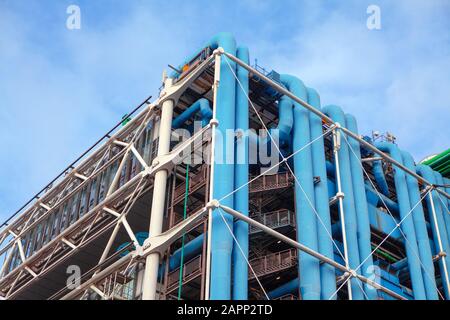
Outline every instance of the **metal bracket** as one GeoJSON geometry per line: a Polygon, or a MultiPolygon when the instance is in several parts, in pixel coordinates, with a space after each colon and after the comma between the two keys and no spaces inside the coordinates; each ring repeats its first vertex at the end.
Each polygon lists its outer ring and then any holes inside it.
{"type": "Polygon", "coordinates": [[[204,132],[210,128],[210,124],[204,127],[190,138],[182,143],[170,152],[167,154],[156,157],[153,161],[151,167],[147,168],[147,174],[153,174],[160,170],[167,170],[168,172],[172,171],[175,165],[176,164],[174,160],[178,157],[182,156],[184,150],[190,146],[197,139],[202,136],[204,132]]]}
{"type": "Polygon", "coordinates": [[[143,257],[156,252],[162,256],[165,252],[170,244],[171,244],[185,233],[189,231],[193,228],[204,218],[208,215],[208,211],[206,206],[199,211],[192,215],[176,226],[165,232],[157,236],[153,237],[151,236],[145,240],[141,250],[136,251],[136,255],[142,256],[143,257]]]}
{"type": "Polygon", "coordinates": [[[339,151],[341,146],[341,134],[339,130],[341,126],[340,125],[337,121],[335,124],[335,128],[333,130],[333,145],[334,151],[339,151]]]}

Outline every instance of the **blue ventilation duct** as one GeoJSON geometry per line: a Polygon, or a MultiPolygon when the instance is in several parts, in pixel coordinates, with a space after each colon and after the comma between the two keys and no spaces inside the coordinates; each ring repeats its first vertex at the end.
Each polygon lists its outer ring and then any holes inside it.
{"type": "MultiPolygon", "coordinates": [[[[403,170],[394,167],[394,179],[398,202],[401,220],[403,221],[400,227],[404,234],[407,240],[405,247],[408,260],[411,280],[415,299],[418,300],[422,300],[426,299],[425,289],[424,287],[423,278],[415,231],[411,210],[410,202],[405,173],[403,170]]],[[[382,151],[389,153],[392,158],[402,164],[403,162],[401,152],[395,144],[384,142],[375,142],[375,146],[382,151]]]]}
{"type": "MultiPolygon", "coordinates": [[[[214,300],[221,299],[229,300],[231,297],[231,262],[233,243],[233,238],[230,229],[233,230],[233,216],[222,212],[226,225],[218,209],[213,211],[212,224],[211,255],[210,299],[214,300]]],[[[217,92],[216,115],[219,124],[216,132],[225,138],[227,130],[235,130],[235,102],[236,83],[234,73],[236,68],[235,64],[222,54],[221,61],[220,84],[217,92]]],[[[214,176],[213,187],[213,199],[221,199],[222,204],[229,207],[234,207],[234,196],[232,193],[234,190],[234,164],[230,164],[229,158],[232,156],[227,150],[226,143],[217,143],[215,150],[214,176]]],[[[236,55],[236,43],[234,37],[229,33],[220,33],[214,37],[207,45],[213,50],[219,47],[223,48],[225,52],[236,55]]]]}
{"type": "MultiPolygon", "coordinates": [[[[438,201],[442,212],[445,227],[447,232],[449,242],[450,244],[450,231],[448,222],[450,221],[450,216],[448,212],[447,203],[447,199],[442,196],[439,195],[438,201]]],[[[436,184],[439,185],[443,186],[444,184],[444,180],[441,173],[437,171],[434,171],[435,178],[436,180],[436,184]]],[[[437,187],[440,189],[444,191],[445,191],[443,187],[437,187]]]]}
{"type": "MultiPolygon", "coordinates": [[[[313,113],[309,111],[309,118],[311,141],[317,139],[311,146],[312,161],[313,167],[313,176],[319,178],[318,182],[314,185],[315,205],[317,213],[321,221],[317,220],[317,228],[318,248],[320,253],[334,260],[334,253],[333,242],[331,236],[331,222],[328,191],[326,162],[325,155],[323,134],[322,123],[322,119],[313,113]]],[[[320,265],[321,285],[321,299],[328,300],[332,297],[337,298],[334,294],[336,290],[336,275],[335,268],[325,262],[320,265]]],[[[320,101],[320,97],[314,89],[307,88],[308,100],[309,104],[320,110],[321,108],[320,101]]]]}
{"type": "MultiPolygon", "coordinates": [[[[234,188],[237,190],[234,196],[235,209],[243,214],[248,216],[249,204],[249,189],[248,185],[249,165],[249,142],[247,134],[249,127],[249,113],[248,92],[249,82],[247,69],[237,66],[237,77],[240,83],[236,82],[236,114],[235,121],[237,130],[242,130],[242,135],[237,138],[235,148],[235,184],[234,188]]],[[[233,260],[234,264],[233,273],[233,300],[246,300],[248,297],[248,263],[247,265],[248,254],[249,228],[247,223],[241,220],[234,222],[234,231],[236,239],[242,249],[243,253],[235,243],[233,249],[233,260]]],[[[244,47],[237,47],[237,57],[241,60],[248,64],[249,62],[249,55],[248,48],[244,47]]]]}
{"type": "Polygon", "coordinates": [[[287,294],[293,294],[298,293],[299,280],[300,279],[296,278],[292,280],[269,292],[268,291],[268,295],[269,299],[276,299],[281,297],[287,294]]]}
{"type": "MultiPolygon", "coordinates": [[[[444,219],[446,223],[446,227],[450,238],[450,199],[443,197],[443,201],[447,201],[447,210],[444,211],[444,219]]],[[[444,183],[447,187],[445,189],[446,192],[450,194],[450,179],[444,178],[444,183]]],[[[450,242],[450,239],[449,240],[450,242]]]]}
{"type": "Polygon", "coordinates": [[[173,129],[177,129],[181,127],[185,122],[192,118],[196,113],[200,113],[202,122],[202,127],[206,126],[209,122],[213,116],[209,101],[205,98],[201,98],[181,113],[178,117],[173,120],[172,125],[173,129]]]}
{"type": "MultiPolygon", "coordinates": [[[[360,145],[358,141],[348,136],[350,164],[353,187],[353,193],[355,204],[357,223],[357,233],[360,259],[362,264],[361,269],[363,275],[368,278],[373,278],[373,264],[369,215],[361,160],[360,145]]],[[[350,114],[345,114],[346,126],[349,130],[358,135],[358,129],[356,119],[350,114]]],[[[364,290],[368,299],[373,300],[377,299],[377,290],[370,285],[364,284],[364,290]]]]}
{"type": "MultiPolygon", "coordinates": [[[[450,252],[450,247],[448,235],[445,225],[444,218],[442,214],[441,208],[436,204],[441,201],[439,201],[437,191],[432,191],[432,196],[435,209],[436,222],[432,211],[432,207],[429,195],[426,197],[429,219],[431,223],[434,243],[435,247],[435,254],[439,254],[439,248],[438,233],[435,227],[437,225],[441,237],[442,245],[443,246],[442,250],[446,252],[450,252]]],[[[435,175],[433,170],[429,166],[423,165],[416,165],[416,172],[422,176],[426,180],[433,184],[437,184],[435,175]]],[[[443,285],[445,289],[446,298],[450,300],[450,294],[449,292],[450,288],[447,287],[446,281],[443,281],[443,285]]],[[[443,259],[440,263],[440,269],[441,275],[444,275],[443,259]]],[[[448,267],[450,264],[450,258],[448,254],[445,258],[448,267]]]]}
{"type": "Polygon", "coordinates": [[[379,192],[388,197],[390,196],[389,188],[386,180],[384,171],[383,167],[383,163],[382,160],[378,160],[373,162],[373,166],[372,168],[375,180],[377,184],[379,192]]]}
{"type": "MultiPolygon", "coordinates": [[[[181,259],[182,254],[184,254],[184,260],[185,263],[196,256],[201,253],[202,248],[204,239],[204,233],[193,239],[184,245],[184,253],[182,248],[176,250],[172,254],[169,260],[169,272],[174,270],[180,267],[181,259]]],[[[162,278],[166,266],[166,262],[164,261],[159,269],[159,277],[162,278]]]]}
{"type": "MultiPolygon", "coordinates": [[[[315,201],[313,178],[313,171],[311,151],[311,146],[305,148],[300,152],[293,156],[294,167],[294,171],[298,181],[295,182],[296,215],[297,235],[297,241],[318,252],[317,225],[317,220],[313,208],[315,201]]],[[[298,258],[299,262],[300,290],[302,298],[306,300],[318,300],[321,296],[320,272],[318,259],[302,251],[299,251],[298,258]]],[[[302,106],[294,102],[293,150],[298,150],[304,147],[311,141],[309,119],[309,112],[302,106]]],[[[305,101],[307,100],[307,91],[302,81],[293,76],[282,74],[280,78],[281,83],[293,94],[305,101]]]]}
{"type": "MultiPolygon", "coordinates": [[[[345,220],[345,227],[347,238],[349,267],[355,271],[360,265],[357,230],[358,230],[356,213],[353,188],[349,153],[348,146],[344,141],[342,141],[338,152],[339,160],[339,167],[342,186],[342,190],[345,196],[343,200],[345,220]]],[[[344,113],[340,107],[332,105],[330,105],[323,108],[323,111],[336,122],[337,122],[344,127],[346,122],[344,113]]],[[[358,300],[364,300],[364,295],[362,289],[362,285],[357,279],[353,278],[351,284],[353,299],[358,300]]],[[[356,271],[361,275],[361,269],[356,271]]]]}
{"type": "MultiPolygon", "coordinates": [[[[423,268],[423,279],[428,300],[437,300],[438,296],[436,284],[434,277],[435,273],[432,254],[424,214],[418,183],[415,177],[407,174],[406,179],[408,190],[410,205],[411,209],[418,203],[419,203],[415,208],[412,213],[413,220],[416,234],[420,259],[421,259],[423,268]]],[[[403,163],[410,171],[415,171],[415,165],[414,160],[409,152],[401,151],[403,163]]]]}
{"type": "MultiPolygon", "coordinates": [[[[369,278],[373,278],[373,265],[370,224],[382,212],[376,208],[385,203],[391,212],[398,214],[403,221],[401,227],[407,239],[405,243],[407,258],[390,266],[397,269],[397,274],[406,267],[410,274],[415,299],[437,299],[436,280],[432,277],[434,268],[424,212],[421,203],[412,211],[411,217],[407,217],[408,212],[421,198],[418,182],[412,177],[406,176],[403,171],[395,168],[394,177],[398,204],[389,198],[390,192],[381,161],[373,161],[373,172],[376,183],[381,193],[380,198],[365,180],[361,164],[361,147],[358,141],[348,137],[349,146],[342,137],[339,152],[342,191],[345,195],[343,201],[350,268],[369,278]],[[420,264],[419,257],[422,262],[423,272],[420,264]]],[[[330,236],[334,228],[339,227],[339,222],[332,227],[328,197],[334,196],[335,165],[325,159],[325,150],[323,136],[307,147],[310,142],[323,134],[322,119],[293,100],[270,89],[265,94],[273,93],[272,100],[278,99],[278,126],[269,130],[271,134],[279,143],[277,152],[281,151],[284,157],[300,149],[288,162],[293,168],[297,180],[295,184],[295,200],[297,240],[313,250],[342,263],[335,250],[330,236]]],[[[220,81],[217,93],[216,117],[218,121],[217,134],[222,137],[216,145],[214,169],[213,198],[220,199],[222,204],[249,215],[249,141],[256,142],[257,148],[266,147],[272,140],[268,138],[261,139],[249,131],[249,76],[248,71],[222,55],[220,81]],[[237,136],[233,154],[226,154],[230,151],[226,143],[219,144],[227,137],[227,130],[241,129],[243,134],[237,136]]],[[[232,216],[223,212],[225,224],[217,209],[213,212],[211,252],[210,299],[227,299],[243,300],[248,298],[248,270],[249,225],[242,221],[234,222],[232,216]],[[231,229],[244,253],[233,242],[231,229]]],[[[271,299],[290,293],[297,292],[303,300],[330,299],[336,290],[336,269],[299,250],[298,259],[298,277],[267,293],[271,299]]],[[[411,170],[415,170],[431,183],[444,184],[449,182],[426,166],[415,166],[412,158],[407,152],[401,152],[394,144],[379,142],[374,145],[411,170]]],[[[320,110],[320,97],[314,89],[306,88],[301,80],[291,75],[280,75],[273,71],[269,76],[295,95],[320,110]]],[[[216,49],[220,47],[249,65],[249,53],[247,47],[237,47],[234,37],[228,33],[220,33],[211,39],[203,48],[216,49]]],[[[208,99],[199,99],[173,120],[172,128],[179,128],[199,113],[204,127],[213,116],[208,99]]],[[[443,204],[435,190],[433,194],[438,226],[445,251],[450,253],[450,216],[447,212],[449,201],[445,198],[443,204]]],[[[331,105],[323,108],[323,112],[342,126],[357,134],[358,130],[355,118],[343,112],[340,107],[331,105]]],[[[350,281],[354,300],[362,300],[366,295],[370,300],[378,297],[376,290],[354,278],[350,281]]],[[[205,235],[201,235],[185,245],[184,252],[185,259],[189,259],[200,253],[205,235]]],[[[178,268],[181,260],[181,250],[176,250],[169,259],[169,271],[178,268]]],[[[180,69],[197,57],[197,53],[181,64],[180,69]]],[[[437,242],[436,231],[431,222],[435,247],[437,242]]],[[[165,261],[159,271],[161,276],[166,267],[165,261]]],[[[171,76],[175,78],[180,75],[176,70],[171,76]]],[[[370,151],[363,156],[374,156],[370,151]]],[[[445,260],[450,263],[450,255],[445,260]]]]}
{"type": "MultiPolygon", "coordinates": [[[[275,141],[279,140],[279,147],[280,149],[288,147],[290,145],[291,137],[291,133],[293,126],[294,122],[293,113],[293,101],[288,97],[283,95],[279,100],[278,105],[279,113],[278,120],[278,126],[274,129],[270,129],[270,133],[272,137],[275,141]]],[[[269,137],[266,142],[267,144],[271,141],[269,137]]],[[[276,149],[272,152],[278,152],[276,149]]]]}

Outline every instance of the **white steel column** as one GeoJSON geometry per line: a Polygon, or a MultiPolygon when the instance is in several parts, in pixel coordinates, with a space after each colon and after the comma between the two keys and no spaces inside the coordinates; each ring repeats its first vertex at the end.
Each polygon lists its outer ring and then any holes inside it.
{"type": "MultiPolygon", "coordinates": [[[[434,223],[434,227],[436,231],[437,238],[439,246],[439,253],[438,253],[440,261],[442,264],[444,271],[444,275],[445,281],[444,279],[442,280],[446,282],[446,287],[450,289],[450,284],[448,272],[448,268],[446,258],[446,254],[448,254],[449,253],[444,253],[445,249],[444,251],[443,245],[441,240],[441,236],[437,220],[434,203],[433,197],[432,195],[434,187],[431,187],[431,189],[428,194],[429,200],[430,198],[431,209],[433,217],[434,223]]],[[[450,292],[448,292],[449,297],[450,296],[450,292]]]]}
{"type": "MultiPolygon", "coordinates": [[[[164,214],[166,194],[166,189],[168,173],[167,169],[161,169],[155,173],[153,195],[151,211],[151,218],[149,230],[149,237],[157,236],[161,234],[164,214]]],[[[174,101],[169,99],[164,101],[161,108],[161,115],[159,131],[158,151],[157,156],[160,157],[168,154],[170,150],[170,143],[172,123],[174,103],[174,101]]],[[[160,258],[159,253],[153,253],[147,256],[146,261],[144,276],[142,298],[144,300],[155,300],[158,275],[159,263],[160,258]]],[[[165,89],[169,88],[172,84],[173,79],[167,78],[165,81],[165,89]]]]}
{"type": "MultiPolygon", "coordinates": [[[[340,148],[340,130],[339,132],[340,125],[336,122],[336,127],[333,131],[333,150],[335,162],[336,182],[337,188],[337,192],[336,196],[339,202],[339,210],[341,223],[341,227],[343,243],[345,259],[345,264],[347,269],[351,270],[350,268],[348,254],[348,247],[345,226],[345,218],[343,200],[345,195],[342,191],[340,173],[338,152],[340,148]]],[[[352,296],[351,279],[345,279],[342,281],[347,281],[348,292],[348,296],[349,300],[352,300],[352,296]]],[[[348,277],[352,278],[352,275],[348,273],[348,277]]]]}
{"type": "MultiPolygon", "coordinates": [[[[215,57],[215,70],[213,88],[213,117],[211,121],[211,134],[210,163],[209,202],[214,198],[213,194],[214,190],[214,170],[215,154],[216,132],[216,128],[218,124],[216,117],[217,93],[219,85],[220,79],[221,53],[223,52],[222,48],[217,48],[214,53],[215,57]]],[[[205,300],[209,300],[210,296],[210,281],[211,259],[211,249],[212,227],[212,216],[213,208],[208,208],[208,222],[207,245],[206,261],[205,284],[205,300]]]]}

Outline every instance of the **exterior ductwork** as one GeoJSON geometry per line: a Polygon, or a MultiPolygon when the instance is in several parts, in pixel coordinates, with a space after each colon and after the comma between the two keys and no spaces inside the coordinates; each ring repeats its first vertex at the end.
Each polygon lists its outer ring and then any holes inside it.
{"type": "MultiPolygon", "coordinates": [[[[406,182],[406,177],[404,172],[394,166],[394,178],[398,201],[400,216],[403,222],[402,223],[401,228],[406,237],[407,243],[405,247],[407,254],[410,273],[415,298],[419,300],[424,300],[426,297],[420,260],[417,243],[413,219],[411,211],[408,188],[406,182]]],[[[403,163],[403,159],[400,151],[395,144],[384,142],[376,142],[375,146],[384,152],[388,153],[396,160],[401,163],[403,163]]]]}
{"type": "Polygon", "coordinates": [[[336,105],[321,106],[319,93],[294,76],[267,70],[256,62],[250,67],[249,48],[237,44],[231,33],[219,33],[176,69],[168,78],[165,72],[157,102],[146,101],[107,134],[101,139],[108,139],[106,143],[90,149],[51,186],[26,205],[15,220],[7,221],[0,230],[0,299],[85,299],[172,299],[257,300],[262,299],[303,300],[450,299],[450,212],[448,166],[449,150],[417,166],[412,156],[392,142],[391,136],[380,135],[374,143],[371,138],[360,136],[356,119],[336,105]],[[80,286],[73,290],[58,285],[66,281],[62,269],[81,260],[90,274],[82,274],[80,286]],[[177,128],[192,135],[176,145],[172,139],[178,135],[177,128]],[[196,160],[188,165],[177,161],[190,155],[196,160]],[[202,128],[192,127],[193,120],[201,120],[202,128]]]}
{"type": "MultiPolygon", "coordinates": [[[[311,147],[306,147],[303,151],[297,154],[293,157],[294,167],[294,172],[298,180],[295,185],[297,236],[298,241],[314,250],[318,250],[317,227],[317,221],[313,207],[315,202],[313,178],[313,171],[311,151],[311,147]]],[[[300,291],[304,300],[315,300],[320,299],[321,295],[320,275],[319,260],[303,252],[299,252],[300,291]]],[[[294,151],[307,146],[311,139],[309,116],[309,112],[296,103],[294,103],[294,123],[292,143],[294,151]]],[[[304,100],[307,100],[308,96],[307,90],[302,81],[295,77],[288,75],[281,75],[281,83],[292,93],[304,100]]]]}
{"type": "MultiPolygon", "coordinates": [[[[358,229],[356,212],[351,171],[350,158],[348,146],[344,141],[340,146],[338,153],[340,161],[340,165],[339,169],[341,173],[342,184],[342,188],[344,195],[344,200],[343,198],[345,217],[345,224],[348,246],[348,258],[350,268],[356,270],[361,263],[359,255],[358,240],[357,233],[358,229]]],[[[330,105],[323,108],[324,113],[331,117],[334,121],[345,127],[346,122],[344,113],[340,107],[332,105],[330,105]]],[[[353,297],[356,300],[363,300],[364,296],[361,285],[357,279],[352,279],[351,282],[353,297]]],[[[362,272],[359,268],[358,273],[362,272]]]]}

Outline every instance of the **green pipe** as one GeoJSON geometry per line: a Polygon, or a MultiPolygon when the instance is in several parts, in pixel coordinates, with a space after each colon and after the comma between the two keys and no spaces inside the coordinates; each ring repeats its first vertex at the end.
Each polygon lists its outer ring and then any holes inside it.
{"type": "MultiPolygon", "coordinates": [[[[399,260],[389,254],[385,252],[380,250],[381,249],[377,249],[376,252],[377,253],[386,258],[390,260],[392,261],[390,262],[396,262],[399,260]]],[[[375,249],[376,247],[372,245],[372,249],[375,249]]]]}
{"type": "Polygon", "coordinates": [[[447,169],[439,173],[443,174],[442,175],[447,177],[448,176],[450,172],[450,168],[447,168],[447,169]]]}
{"type": "Polygon", "coordinates": [[[450,161],[446,162],[445,162],[438,166],[432,166],[433,170],[438,171],[442,171],[447,169],[450,165],[450,161]]]}
{"type": "Polygon", "coordinates": [[[423,162],[422,164],[428,165],[432,165],[433,163],[437,162],[442,158],[443,158],[449,155],[450,153],[450,148],[445,151],[435,156],[434,157],[423,162]]]}

